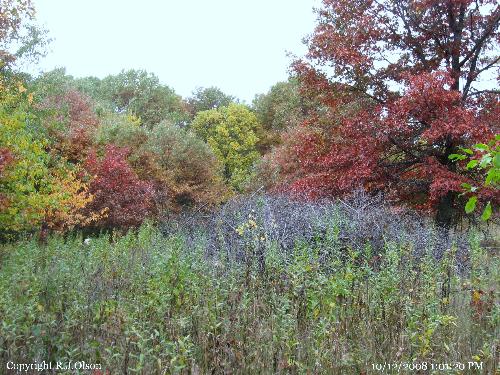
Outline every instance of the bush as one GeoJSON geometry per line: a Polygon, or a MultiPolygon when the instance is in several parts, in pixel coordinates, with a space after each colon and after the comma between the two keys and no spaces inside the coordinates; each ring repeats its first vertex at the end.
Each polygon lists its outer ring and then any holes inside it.
{"type": "Polygon", "coordinates": [[[153,186],[148,182],[139,179],[127,162],[128,150],[117,147],[113,145],[107,145],[103,158],[98,158],[95,151],[91,152],[85,164],[85,168],[91,177],[89,191],[94,198],[91,204],[86,207],[85,212],[94,212],[105,213],[106,217],[99,221],[97,227],[105,229],[134,227],[140,225],[146,217],[154,214],[155,210],[153,186]]]}
{"type": "MultiPolygon", "coordinates": [[[[417,258],[431,248],[436,251],[435,256],[440,257],[446,249],[456,245],[461,256],[468,252],[467,235],[458,232],[449,237],[443,235],[427,217],[402,207],[392,207],[380,196],[371,196],[359,189],[349,199],[332,201],[333,200],[311,201],[302,197],[291,198],[285,195],[273,194],[257,194],[235,197],[209,215],[197,212],[186,212],[182,215],[170,217],[162,223],[162,229],[166,234],[183,233],[190,242],[194,243],[202,237],[211,254],[216,254],[223,250],[233,259],[240,260],[247,244],[247,238],[235,230],[251,218],[258,224],[260,236],[265,238],[266,244],[272,244],[283,254],[292,254],[298,241],[313,246],[325,247],[325,252],[331,244],[329,240],[335,239],[335,245],[347,251],[351,250],[359,252],[360,257],[367,257],[378,254],[384,249],[387,242],[411,243],[413,255],[417,258]]],[[[462,261],[461,266],[467,267],[462,261]]]]}
{"type": "Polygon", "coordinates": [[[92,199],[87,190],[87,186],[77,178],[77,170],[58,157],[47,152],[48,141],[37,133],[34,129],[38,123],[32,112],[28,102],[21,100],[17,105],[15,110],[10,109],[8,103],[0,103],[0,151],[0,238],[4,239],[24,231],[28,232],[33,231],[40,227],[43,223],[52,229],[61,230],[71,229],[76,225],[85,225],[94,219],[93,215],[86,217],[79,213],[92,199]]]}
{"type": "Polygon", "coordinates": [[[110,143],[130,150],[128,161],[140,179],[149,181],[155,188],[155,200],[160,210],[172,210],[176,211],[191,206],[210,206],[220,202],[227,194],[221,175],[221,166],[211,150],[203,141],[184,129],[165,121],[150,130],[140,126],[129,117],[122,115],[112,115],[104,119],[98,130],[96,137],[97,143],[102,146],[110,143]]]}
{"type": "Polygon", "coordinates": [[[51,147],[56,150],[59,154],[75,164],[84,161],[93,144],[93,137],[99,122],[97,117],[93,109],[93,104],[90,98],[83,94],[73,89],[69,89],[61,94],[48,96],[44,100],[38,107],[42,112],[42,117],[45,128],[48,130],[48,134],[52,141],[51,147]]]}

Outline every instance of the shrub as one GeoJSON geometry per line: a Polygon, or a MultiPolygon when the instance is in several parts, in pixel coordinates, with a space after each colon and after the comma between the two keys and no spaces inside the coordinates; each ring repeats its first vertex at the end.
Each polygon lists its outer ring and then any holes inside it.
{"type": "Polygon", "coordinates": [[[128,150],[107,144],[103,158],[98,158],[96,151],[92,151],[86,161],[85,166],[88,173],[92,176],[89,187],[89,191],[94,197],[93,201],[84,211],[89,212],[106,212],[106,217],[99,222],[97,227],[105,229],[118,228],[128,228],[140,225],[144,219],[155,213],[154,194],[151,183],[140,180],[127,162],[128,150]]]}
{"type": "Polygon", "coordinates": [[[415,212],[401,207],[392,207],[380,196],[370,196],[362,190],[357,190],[349,199],[313,201],[299,197],[291,198],[287,195],[271,194],[257,194],[235,197],[209,215],[197,212],[186,212],[182,215],[170,217],[162,223],[162,228],[165,233],[171,234],[181,232],[193,243],[203,238],[211,254],[218,254],[221,249],[234,259],[240,259],[245,251],[246,239],[240,235],[236,229],[247,221],[251,215],[258,224],[259,229],[267,244],[274,244],[282,254],[292,254],[298,241],[313,247],[319,241],[328,253],[328,246],[335,246],[344,251],[350,249],[359,253],[361,257],[377,254],[384,249],[386,243],[391,241],[412,242],[412,247],[415,257],[419,256],[430,248],[434,248],[438,257],[455,243],[461,256],[467,252],[467,235],[458,233],[447,238],[434,226],[430,219],[415,212]]]}
{"type": "Polygon", "coordinates": [[[53,142],[52,147],[61,155],[75,164],[84,161],[93,144],[93,137],[98,125],[98,119],[93,110],[93,104],[90,98],[83,94],[73,89],[69,89],[61,94],[54,95],[46,97],[39,106],[43,116],[43,122],[48,131],[48,135],[52,138],[53,142]]]}

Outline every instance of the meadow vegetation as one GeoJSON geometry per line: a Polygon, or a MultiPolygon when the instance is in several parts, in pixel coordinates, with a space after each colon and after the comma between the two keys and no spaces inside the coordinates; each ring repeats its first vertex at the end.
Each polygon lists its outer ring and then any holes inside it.
{"type": "Polygon", "coordinates": [[[0,282],[0,356],[3,360],[45,359],[62,361],[78,358],[89,363],[99,363],[111,373],[168,374],[244,373],[281,374],[298,373],[339,374],[375,373],[371,364],[402,362],[418,364],[483,362],[483,373],[493,374],[498,366],[499,312],[497,298],[500,264],[497,251],[481,246],[483,235],[473,231],[451,236],[445,243],[434,225],[418,218],[392,213],[381,203],[366,199],[335,204],[305,204],[282,198],[259,196],[233,202],[209,218],[188,216],[182,219],[184,230],[174,230],[177,224],[167,223],[160,229],[148,222],[122,236],[106,234],[93,238],[86,245],[80,236],[53,237],[42,247],[33,238],[2,248],[0,282]],[[299,211],[305,214],[288,217],[282,213],[299,211]],[[285,229],[292,223],[296,224],[289,234],[285,229]]]}
{"type": "Polygon", "coordinates": [[[102,77],[72,77],[62,68],[32,76],[20,70],[21,62],[35,63],[46,47],[45,31],[36,26],[31,0],[1,0],[0,5],[0,374],[6,373],[5,363],[85,361],[103,366],[96,374],[345,374],[392,373],[378,366],[406,364],[399,373],[500,373],[499,255],[500,109],[498,85],[489,86],[498,76],[500,7],[492,0],[419,0],[373,1],[325,0],[317,10],[318,24],[306,42],[309,53],[291,63],[290,76],[248,104],[216,87],[197,88],[185,99],[152,73],[133,69],[102,77]]]}

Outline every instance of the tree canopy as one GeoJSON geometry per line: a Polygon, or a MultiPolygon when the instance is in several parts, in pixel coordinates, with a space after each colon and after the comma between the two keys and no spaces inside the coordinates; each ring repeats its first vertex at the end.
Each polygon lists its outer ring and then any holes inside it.
{"type": "Polygon", "coordinates": [[[230,104],[229,106],[211,110],[199,112],[193,121],[191,127],[195,133],[208,143],[223,166],[224,170],[223,173],[225,178],[235,190],[242,190],[245,183],[250,176],[252,167],[259,157],[256,147],[258,140],[257,133],[261,126],[256,117],[246,106],[239,104],[230,104]]]}
{"type": "Polygon", "coordinates": [[[423,208],[436,209],[438,222],[445,226],[450,225],[461,186],[470,176],[457,169],[448,157],[461,146],[488,139],[498,127],[498,96],[494,89],[485,88],[481,78],[497,70],[498,62],[500,7],[493,1],[375,1],[324,0],[322,8],[318,10],[318,25],[307,43],[309,51],[305,58],[293,64],[306,93],[321,101],[327,110],[328,122],[318,121],[318,115],[313,113],[306,122],[304,131],[298,133],[301,138],[295,150],[300,159],[297,167],[303,173],[292,185],[293,190],[308,192],[314,196],[347,194],[360,184],[370,191],[385,191],[395,200],[409,202],[423,208]]]}
{"type": "Polygon", "coordinates": [[[223,91],[216,87],[201,88],[201,87],[195,90],[192,95],[187,101],[190,113],[194,116],[199,112],[208,110],[215,109],[226,106],[234,102],[236,102],[236,98],[230,95],[225,94],[223,91]]]}

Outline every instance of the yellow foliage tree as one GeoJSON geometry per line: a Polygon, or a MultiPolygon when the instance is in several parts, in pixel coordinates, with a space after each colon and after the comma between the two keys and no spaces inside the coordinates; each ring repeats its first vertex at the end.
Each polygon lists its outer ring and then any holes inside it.
{"type": "Polygon", "coordinates": [[[43,223],[55,230],[67,230],[77,225],[83,226],[102,217],[103,212],[82,216],[79,211],[92,201],[92,197],[87,191],[87,185],[77,177],[78,168],[72,167],[62,159],[58,160],[48,152],[49,146],[48,141],[36,132],[37,119],[32,113],[30,100],[31,96],[22,84],[10,85],[2,84],[0,95],[0,148],[10,158],[2,166],[0,177],[0,236],[5,237],[16,232],[36,230],[43,223]]]}

